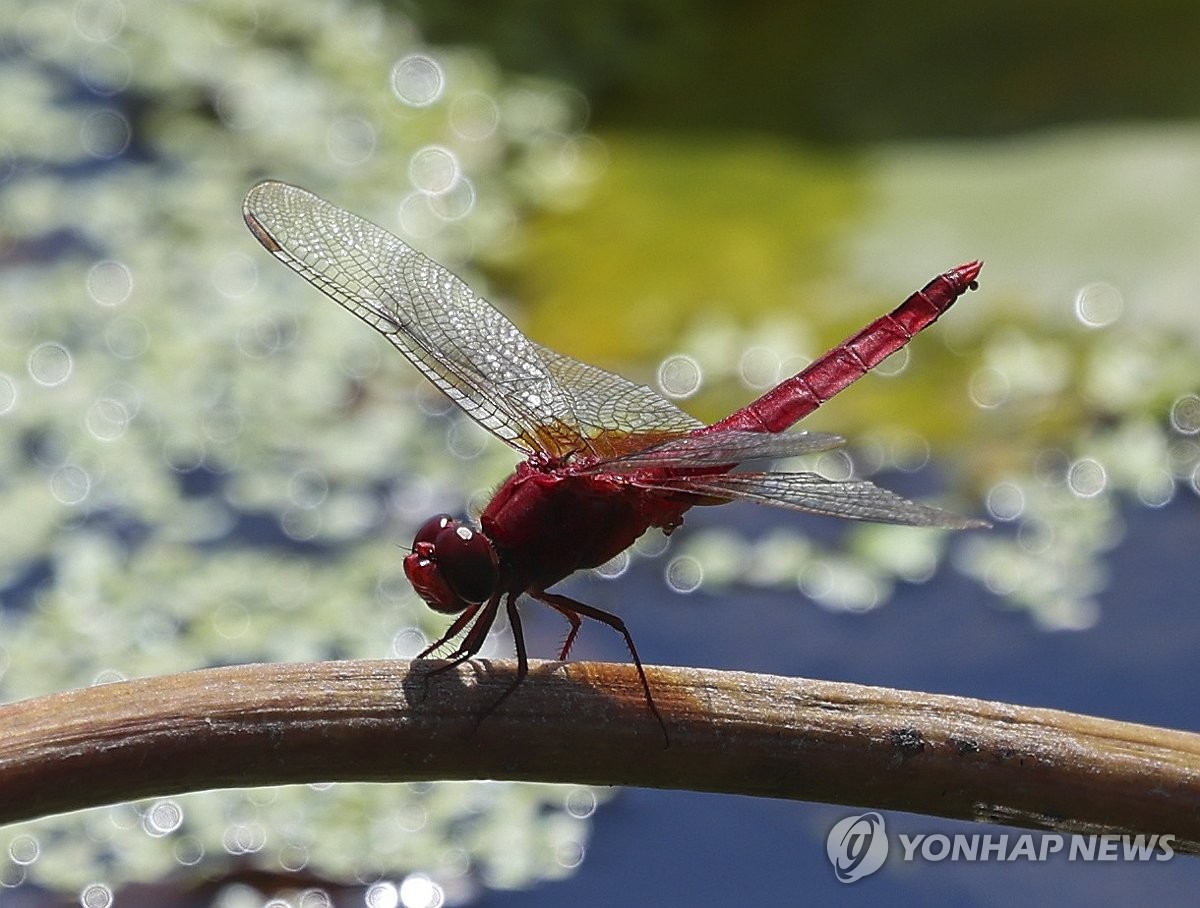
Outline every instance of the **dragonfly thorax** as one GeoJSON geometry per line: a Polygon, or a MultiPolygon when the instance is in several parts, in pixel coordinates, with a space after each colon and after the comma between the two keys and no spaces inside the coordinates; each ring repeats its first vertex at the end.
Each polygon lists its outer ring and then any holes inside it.
{"type": "Polygon", "coordinates": [[[499,575],[499,562],[494,548],[486,536],[444,514],[438,514],[426,521],[418,530],[413,542],[413,552],[404,559],[404,571],[419,595],[434,610],[449,614],[457,614],[492,597],[497,590],[499,575]]]}

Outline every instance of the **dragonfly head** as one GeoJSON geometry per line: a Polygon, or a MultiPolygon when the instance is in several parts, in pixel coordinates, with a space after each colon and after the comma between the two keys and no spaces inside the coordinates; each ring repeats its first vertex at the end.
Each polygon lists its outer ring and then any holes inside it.
{"type": "Polygon", "coordinates": [[[499,563],[495,550],[487,537],[445,514],[438,514],[426,521],[418,530],[413,543],[413,552],[404,559],[404,570],[415,590],[430,607],[442,613],[455,614],[462,612],[472,605],[485,601],[495,593],[499,577],[499,563]]]}

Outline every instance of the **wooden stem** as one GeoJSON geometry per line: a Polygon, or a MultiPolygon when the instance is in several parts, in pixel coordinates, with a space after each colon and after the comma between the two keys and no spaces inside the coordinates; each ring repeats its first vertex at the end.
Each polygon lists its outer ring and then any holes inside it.
{"type": "Polygon", "coordinates": [[[667,748],[631,665],[534,662],[526,683],[495,712],[477,721],[515,678],[515,663],[476,661],[427,678],[439,662],[357,661],[227,667],[98,686],[0,706],[0,824],[143,797],[203,789],[325,781],[386,781],[500,779],[703,790],[898,810],[1063,832],[1172,835],[1176,852],[1200,852],[1200,735],[1008,704],[839,683],[697,669],[645,668],[671,739],[667,748]]]}

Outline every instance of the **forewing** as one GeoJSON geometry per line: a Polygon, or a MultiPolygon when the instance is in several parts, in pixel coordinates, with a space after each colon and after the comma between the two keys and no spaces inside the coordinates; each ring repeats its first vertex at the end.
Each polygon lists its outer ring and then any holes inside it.
{"type": "Polygon", "coordinates": [[[650,487],[727,499],[740,499],[830,516],[890,524],[957,529],[988,526],[986,522],[960,516],[929,505],[917,503],[867,481],[833,481],[812,473],[780,473],[747,472],[651,483],[650,487]]]}
{"type": "Polygon", "coordinates": [[[727,431],[701,435],[690,435],[669,440],[595,465],[590,472],[600,472],[626,474],[657,469],[729,466],[755,460],[782,458],[831,450],[846,443],[842,437],[826,433],[804,432],[778,434],[743,431],[727,431]]]}
{"type": "Polygon", "coordinates": [[[610,458],[641,450],[667,439],[679,437],[702,427],[703,423],[678,408],[648,386],[632,382],[618,375],[573,359],[543,346],[533,343],[557,384],[559,391],[570,403],[571,410],[589,444],[590,452],[601,458],[610,458]]]}
{"type": "Polygon", "coordinates": [[[387,337],[419,370],[476,421],[514,447],[557,455],[579,448],[579,432],[571,401],[562,393],[552,365],[543,357],[546,349],[528,340],[505,316],[453,274],[385,230],[302,189],[269,180],[252,187],[243,203],[246,224],[265,248],[323,292],[387,337]]]}

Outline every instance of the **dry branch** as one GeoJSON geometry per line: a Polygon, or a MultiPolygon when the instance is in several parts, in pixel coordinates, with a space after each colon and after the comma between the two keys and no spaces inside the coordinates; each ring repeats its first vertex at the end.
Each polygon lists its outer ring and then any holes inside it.
{"type": "Polygon", "coordinates": [[[435,662],[355,661],[227,667],[104,685],[0,706],[0,823],[111,803],[201,789],[323,781],[403,781],[457,779],[531,780],[715,791],[889,809],[1066,832],[1175,835],[1175,851],[1200,852],[1200,735],[987,701],[818,681],[706,670],[646,667],[671,738],[667,749],[631,665],[534,662],[527,682],[494,713],[476,723],[514,677],[514,663],[477,662],[425,679],[435,662]]]}

